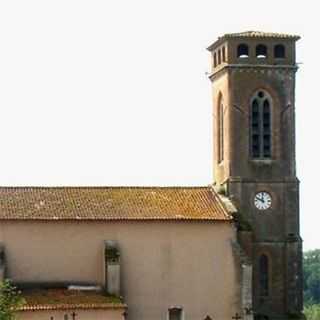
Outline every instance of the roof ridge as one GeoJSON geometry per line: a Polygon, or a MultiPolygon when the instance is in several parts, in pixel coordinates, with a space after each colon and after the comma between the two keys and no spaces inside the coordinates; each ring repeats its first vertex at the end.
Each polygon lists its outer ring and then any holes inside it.
{"type": "Polygon", "coordinates": [[[234,33],[228,33],[224,34],[221,38],[240,37],[264,37],[269,38],[267,37],[274,38],[283,38],[294,39],[298,40],[300,37],[300,36],[293,34],[278,32],[270,32],[255,30],[248,30],[250,31],[246,31],[234,33]]]}

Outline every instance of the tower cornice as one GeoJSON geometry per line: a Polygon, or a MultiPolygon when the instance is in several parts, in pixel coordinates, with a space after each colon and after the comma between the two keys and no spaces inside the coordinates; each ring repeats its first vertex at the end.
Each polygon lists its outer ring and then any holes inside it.
{"type": "Polygon", "coordinates": [[[295,73],[299,69],[298,65],[270,65],[248,64],[228,64],[224,66],[223,66],[217,70],[208,75],[208,79],[212,80],[227,71],[231,69],[231,70],[235,70],[248,72],[252,72],[257,73],[255,72],[273,71],[279,71],[283,72],[283,71],[287,72],[290,71],[295,73]]]}

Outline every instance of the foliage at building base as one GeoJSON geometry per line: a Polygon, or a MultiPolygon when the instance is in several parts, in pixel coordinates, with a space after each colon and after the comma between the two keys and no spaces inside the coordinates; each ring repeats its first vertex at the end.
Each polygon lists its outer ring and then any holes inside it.
{"type": "Polygon", "coordinates": [[[15,286],[13,286],[9,280],[4,280],[0,282],[0,320],[15,320],[16,316],[15,311],[24,304],[24,299],[22,298],[20,293],[15,286]]]}

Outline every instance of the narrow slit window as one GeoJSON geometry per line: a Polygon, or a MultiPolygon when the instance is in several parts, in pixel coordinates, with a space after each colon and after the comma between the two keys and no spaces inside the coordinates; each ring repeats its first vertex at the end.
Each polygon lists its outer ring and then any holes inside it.
{"type": "Polygon", "coordinates": [[[218,162],[221,163],[224,159],[224,108],[223,101],[222,97],[220,97],[218,107],[218,131],[218,162]]]}
{"type": "Polygon", "coordinates": [[[224,46],[222,49],[222,62],[226,62],[226,51],[224,46]]]}
{"type": "Polygon", "coordinates": [[[221,63],[221,51],[219,48],[218,53],[218,65],[222,64],[221,63]]]}
{"type": "Polygon", "coordinates": [[[214,56],[214,67],[218,66],[217,65],[217,55],[215,51],[214,56]]]}
{"type": "Polygon", "coordinates": [[[260,292],[260,296],[268,296],[269,294],[269,261],[268,257],[264,254],[260,256],[259,261],[259,280],[260,292]]]}
{"type": "Polygon", "coordinates": [[[270,159],[272,155],[272,143],[271,120],[271,99],[268,94],[261,90],[257,92],[253,98],[251,103],[250,124],[250,154],[253,159],[270,159]]]}

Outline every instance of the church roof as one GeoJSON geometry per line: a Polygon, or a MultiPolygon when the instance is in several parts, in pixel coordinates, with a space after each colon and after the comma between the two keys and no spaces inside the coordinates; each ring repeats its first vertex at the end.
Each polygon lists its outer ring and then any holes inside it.
{"type": "Polygon", "coordinates": [[[250,38],[257,39],[272,39],[287,40],[291,40],[296,41],[300,39],[300,36],[296,35],[281,33],[277,33],[258,31],[243,31],[245,32],[235,33],[231,33],[225,34],[222,36],[207,48],[210,51],[212,51],[224,41],[230,39],[246,39],[250,38]]]}
{"type": "Polygon", "coordinates": [[[289,39],[296,40],[300,39],[300,36],[296,35],[280,33],[265,32],[259,31],[245,31],[245,32],[225,34],[222,38],[270,38],[289,39]]]}
{"type": "Polygon", "coordinates": [[[117,297],[104,295],[102,292],[90,291],[71,290],[60,288],[56,288],[54,289],[36,289],[22,290],[22,296],[25,300],[25,304],[18,308],[18,311],[29,311],[52,310],[64,310],[87,309],[111,309],[120,308],[125,309],[126,305],[117,297]]]}
{"type": "Polygon", "coordinates": [[[221,199],[211,187],[0,187],[0,220],[206,220],[229,221],[231,217],[221,199]]]}

